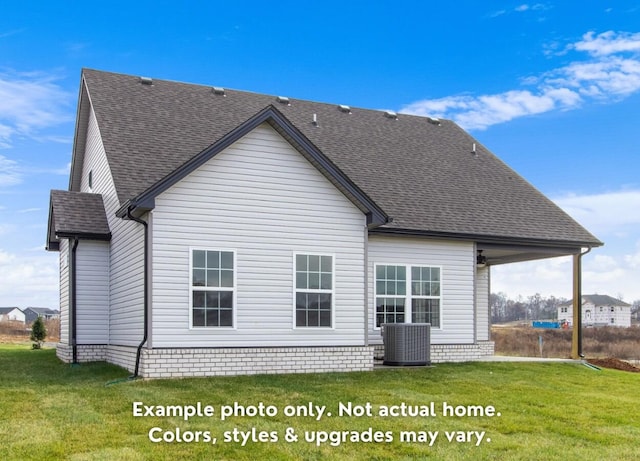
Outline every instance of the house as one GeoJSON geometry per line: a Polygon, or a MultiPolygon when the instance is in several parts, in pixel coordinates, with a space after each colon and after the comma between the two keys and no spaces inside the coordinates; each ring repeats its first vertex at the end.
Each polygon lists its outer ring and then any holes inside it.
{"type": "Polygon", "coordinates": [[[61,339],[56,352],[63,361],[107,360],[145,377],[359,370],[370,370],[383,347],[380,327],[382,323],[425,322],[431,323],[431,362],[460,361],[493,354],[489,320],[490,266],[578,253],[603,244],[452,121],[371,110],[86,69],[82,71],[69,189],[51,191],[47,248],[60,254],[61,339]]]}
{"type": "MultiPolygon", "coordinates": [[[[620,300],[607,295],[603,295],[594,294],[581,296],[582,304],[582,324],[585,326],[606,326],[631,327],[631,305],[620,300]]],[[[567,322],[569,326],[573,326],[573,301],[569,301],[558,306],[558,319],[562,322],[567,322]]]]}
{"type": "Polygon", "coordinates": [[[0,321],[16,321],[24,323],[25,321],[25,314],[20,308],[16,307],[0,307],[0,321]]]}
{"type": "Polygon", "coordinates": [[[60,311],[47,308],[27,307],[24,311],[26,324],[35,321],[36,318],[41,317],[46,320],[58,319],[60,315],[60,311]]]}

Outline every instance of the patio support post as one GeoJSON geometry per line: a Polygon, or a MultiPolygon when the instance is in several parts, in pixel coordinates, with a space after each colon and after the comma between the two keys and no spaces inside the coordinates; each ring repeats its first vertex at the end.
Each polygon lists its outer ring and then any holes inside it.
{"type": "Polygon", "coordinates": [[[571,359],[580,359],[584,358],[582,347],[582,285],[582,269],[581,267],[582,257],[592,249],[588,248],[584,253],[573,254],[573,323],[572,338],[571,359]]]}

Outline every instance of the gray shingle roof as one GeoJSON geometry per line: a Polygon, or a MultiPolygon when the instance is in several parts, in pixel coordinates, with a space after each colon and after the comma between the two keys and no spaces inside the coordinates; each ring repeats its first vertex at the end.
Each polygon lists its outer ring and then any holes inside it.
{"type": "Polygon", "coordinates": [[[49,223],[49,244],[55,242],[62,237],[78,237],[109,240],[111,236],[101,194],[51,190],[51,203],[49,223]]]}
{"type": "Polygon", "coordinates": [[[320,103],[290,98],[289,104],[281,104],[272,96],[226,89],[224,96],[213,93],[212,87],[154,79],[152,85],[142,84],[138,77],[85,69],[82,74],[96,115],[118,195],[121,204],[139,195],[196,155],[270,105],[274,105],[296,128],[394,221],[377,230],[467,237],[478,240],[500,238],[522,242],[551,242],[585,246],[599,246],[601,242],[453,122],[444,119],[437,124],[425,117],[398,114],[397,119],[386,116],[382,111],[352,108],[350,113],[344,112],[335,104],[320,103]],[[318,124],[313,123],[314,113],[318,124]]]}
{"type": "MultiPolygon", "coordinates": [[[[623,306],[628,307],[631,305],[625,302],[618,299],[607,295],[592,294],[590,295],[582,295],[583,303],[588,302],[593,304],[596,306],[623,306]]],[[[566,302],[558,305],[560,306],[571,306],[573,303],[573,299],[566,302]]]]}

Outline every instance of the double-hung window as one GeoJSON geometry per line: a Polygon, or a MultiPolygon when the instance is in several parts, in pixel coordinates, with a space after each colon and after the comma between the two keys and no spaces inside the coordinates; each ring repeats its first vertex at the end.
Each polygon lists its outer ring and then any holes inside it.
{"type": "Polygon", "coordinates": [[[376,328],[385,323],[430,323],[432,327],[439,328],[441,324],[441,268],[428,266],[386,265],[375,265],[376,276],[375,285],[376,319],[376,328]]]}
{"type": "Polygon", "coordinates": [[[333,276],[334,272],[334,258],[330,255],[295,254],[295,327],[331,327],[333,306],[334,292],[333,288],[334,284],[333,276]]]}
{"type": "Polygon", "coordinates": [[[233,327],[233,314],[235,294],[235,253],[231,251],[192,249],[191,254],[191,278],[190,282],[191,300],[191,327],[233,327]]]}

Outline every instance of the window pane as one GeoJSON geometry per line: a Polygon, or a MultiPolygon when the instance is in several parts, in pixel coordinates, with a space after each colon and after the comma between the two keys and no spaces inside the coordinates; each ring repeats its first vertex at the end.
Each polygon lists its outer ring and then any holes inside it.
{"type": "Polygon", "coordinates": [[[307,294],[305,293],[296,293],[296,309],[306,309],[307,303],[307,294]]]}
{"type": "Polygon", "coordinates": [[[435,299],[412,299],[412,322],[417,323],[430,323],[434,327],[440,327],[440,307],[439,300],[435,299]]]}
{"type": "Polygon", "coordinates": [[[206,326],[219,326],[219,311],[216,309],[208,309],[205,311],[206,317],[206,326]]]}
{"type": "Polygon", "coordinates": [[[308,269],[307,260],[307,256],[305,255],[297,255],[296,258],[296,270],[299,271],[305,271],[308,269]]]}
{"type": "Polygon", "coordinates": [[[416,295],[418,296],[422,295],[421,288],[421,283],[416,281],[415,277],[414,280],[412,283],[412,295],[416,295]]]}
{"type": "Polygon", "coordinates": [[[381,295],[386,294],[386,290],[385,289],[386,285],[384,281],[377,281],[376,284],[376,294],[381,295]]]}
{"type": "Polygon", "coordinates": [[[397,280],[404,281],[406,280],[406,268],[403,266],[397,266],[397,280]]]}
{"type": "Polygon", "coordinates": [[[205,260],[205,251],[198,250],[194,250],[193,253],[193,267],[202,268],[206,267],[205,260]]]}
{"type": "Polygon", "coordinates": [[[300,310],[296,310],[296,326],[301,327],[307,326],[306,310],[304,310],[298,309],[300,310]]]}
{"type": "Polygon", "coordinates": [[[220,311],[220,326],[231,326],[233,325],[232,312],[234,311],[227,309],[220,311]]]}
{"type": "Polygon", "coordinates": [[[420,279],[420,268],[418,267],[413,267],[411,268],[411,272],[412,280],[414,280],[415,281],[420,279]]]}
{"type": "Polygon", "coordinates": [[[206,307],[209,308],[218,308],[219,306],[219,293],[221,292],[213,291],[207,291],[206,294],[206,307]]]}
{"type": "Polygon", "coordinates": [[[406,295],[406,283],[404,279],[399,281],[398,281],[396,285],[396,294],[399,295],[406,295]]]}
{"type": "Polygon", "coordinates": [[[322,256],[321,259],[321,271],[324,272],[328,272],[328,273],[332,272],[332,257],[330,256],[322,256]]]}
{"type": "Polygon", "coordinates": [[[231,252],[221,252],[221,263],[220,267],[226,269],[232,269],[234,268],[233,263],[233,253],[231,252]]]}
{"type": "Polygon", "coordinates": [[[390,295],[395,295],[396,293],[396,286],[395,282],[391,281],[387,282],[386,283],[386,290],[385,294],[390,295]]]}
{"type": "Polygon", "coordinates": [[[231,270],[221,270],[220,273],[221,278],[220,285],[222,287],[233,287],[233,271],[231,270]]]}
{"type": "Polygon", "coordinates": [[[207,251],[207,267],[210,268],[219,268],[219,264],[220,252],[216,251],[207,251]]]}
{"type": "Polygon", "coordinates": [[[309,275],[309,289],[319,289],[320,287],[320,280],[319,273],[315,272],[310,272],[309,275]]]}
{"type": "Polygon", "coordinates": [[[376,278],[377,280],[384,279],[385,277],[385,266],[376,266],[376,278]]]}
{"type": "Polygon", "coordinates": [[[225,309],[232,309],[233,307],[233,292],[229,291],[222,291],[220,292],[219,293],[219,304],[220,308],[225,309]]]}
{"type": "Polygon", "coordinates": [[[316,255],[309,255],[309,271],[314,271],[319,272],[320,270],[320,257],[316,255]]]}
{"type": "Polygon", "coordinates": [[[201,269],[193,269],[192,274],[193,272],[192,281],[192,286],[205,286],[205,279],[206,275],[205,274],[205,270],[201,269]]]}
{"type": "Polygon", "coordinates": [[[332,289],[332,277],[331,273],[327,274],[323,273],[321,276],[321,288],[329,290],[332,289]]]}
{"type": "Polygon", "coordinates": [[[421,285],[422,296],[430,296],[432,295],[431,288],[431,283],[429,282],[422,282],[421,285]]]}
{"type": "Polygon", "coordinates": [[[431,268],[431,280],[434,281],[440,281],[440,269],[438,268],[431,268]]]}
{"type": "Polygon", "coordinates": [[[319,311],[315,310],[308,310],[307,313],[308,325],[306,326],[319,326],[319,311]]]}
{"type": "Polygon", "coordinates": [[[389,280],[395,280],[396,278],[396,266],[386,266],[386,278],[389,280]]]}
{"type": "Polygon", "coordinates": [[[431,295],[434,296],[440,296],[440,285],[439,281],[438,283],[433,282],[435,283],[431,283],[431,295]]]}
{"type": "Polygon", "coordinates": [[[218,270],[207,270],[207,286],[210,287],[216,287],[220,286],[219,279],[220,275],[220,271],[218,270]]]}
{"type": "Polygon", "coordinates": [[[318,326],[326,327],[330,327],[331,325],[331,311],[327,311],[323,310],[321,311],[320,312],[320,325],[318,326]]]}
{"type": "Polygon", "coordinates": [[[331,309],[331,294],[326,293],[322,293],[320,294],[319,295],[319,308],[323,310],[327,310],[330,311],[331,309]]]}
{"type": "Polygon", "coordinates": [[[205,301],[204,292],[200,291],[195,291],[193,292],[192,303],[194,308],[197,307],[204,307],[205,305],[205,301]]]}
{"type": "Polygon", "coordinates": [[[308,288],[307,279],[307,273],[305,272],[297,272],[296,275],[296,288],[301,289],[306,289],[308,288]]]}
{"type": "Polygon", "coordinates": [[[193,326],[205,326],[205,310],[203,309],[193,309],[193,326]]]}

